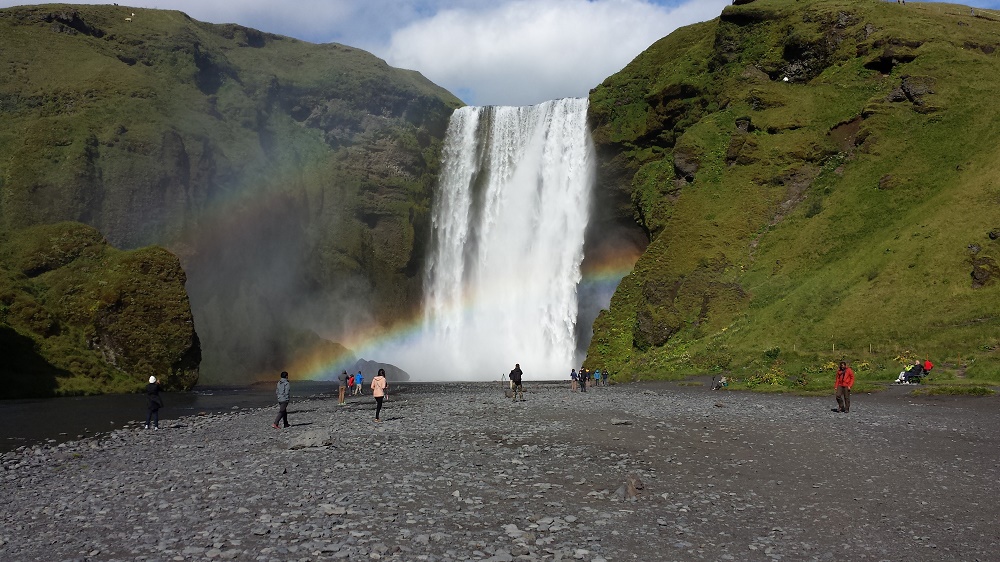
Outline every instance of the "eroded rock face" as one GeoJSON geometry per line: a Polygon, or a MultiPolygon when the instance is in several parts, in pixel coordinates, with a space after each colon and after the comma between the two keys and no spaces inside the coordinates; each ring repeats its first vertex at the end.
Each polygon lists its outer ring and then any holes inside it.
{"type": "MultiPolygon", "coordinates": [[[[104,5],[58,9],[28,6],[0,10],[0,50],[19,71],[19,80],[0,83],[0,111],[9,130],[22,131],[18,143],[0,143],[0,161],[17,163],[0,169],[0,231],[68,220],[92,225],[119,249],[161,245],[180,256],[190,281],[187,286],[206,351],[202,374],[214,383],[247,383],[254,375],[283,369],[299,355],[297,332],[313,329],[337,335],[356,319],[385,323],[420,306],[424,253],[430,233],[430,210],[441,145],[449,117],[462,102],[418,74],[392,68],[367,52],[337,44],[316,45],[233,25],[201,24],[177,12],[145,11],[126,23],[126,8],[104,5]],[[75,63],[68,65],[49,44],[55,40],[72,51],[75,63]],[[239,330],[233,329],[232,311],[239,311],[239,330]]],[[[101,334],[99,347],[114,361],[122,360],[109,335],[101,334]]]]}
{"type": "Polygon", "coordinates": [[[6,334],[14,349],[7,352],[0,376],[14,384],[0,384],[0,398],[135,391],[143,387],[149,376],[156,376],[166,390],[190,389],[198,381],[201,350],[185,288],[186,276],[176,256],[161,248],[149,247],[124,253],[112,248],[95,229],[78,223],[58,223],[13,231],[0,244],[0,302],[6,309],[4,320],[12,333],[6,334]]]}
{"type": "Polygon", "coordinates": [[[971,273],[972,281],[973,288],[980,288],[997,282],[1000,277],[1000,265],[991,257],[983,256],[981,257],[974,257],[971,261],[972,269],[971,273]]]}

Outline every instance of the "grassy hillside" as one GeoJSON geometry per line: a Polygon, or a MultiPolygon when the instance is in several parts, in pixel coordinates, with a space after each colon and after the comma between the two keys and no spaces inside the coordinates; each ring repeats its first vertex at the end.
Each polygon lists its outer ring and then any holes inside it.
{"type": "Polygon", "coordinates": [[[718,20],[681,29],[660,41],[591,93],[591,117],[601,162],[601,189],[631,203],[632,219],[648,234],[649,246],[597,322],[586,362],[628,379],[708,372],[730,374],[743,384],[774,389],[826,389],[831,382],[830,361],[851,360],[863,381],[885,380],[898,374],[903,361],[928,358],[938,364],[937,378],[1000,379],[1000,189],[995,170],[1000,162],[1000,16],[951,4],[826,0],[758,0],[726,8],[718,20]]]}
{"type": "Polygon", "coordinates": [[[385,320],[413,307],[420,297],[420,263],[429,227],[430,196],[447,119],[460,101],[414,72],[394,69],[368,53],[337,44],[316,45],[233,25],[213,25],[194,21],[182,13],[111,6],[46,5],[0,9],[0,228],[6,231],[67,220],[89,223],[121,249],[160,244],[182,257],[198,331],[205,346],[203,381],[238,382],[285,367],[306,333],[334,337],[359,324],[385,320]]]}
{"type": "Polygon", "coordinates": [[[0,342],[5,360],[0,365],[0,398],[136,391],[144,387],[150,374],[158,377],[166,389],[188,389],[197,382],[200,347],[184,285],[186,277],[176,257],[161,248],[146,248],[125,252],[113,249],[95,229],[78,223],[60,223],[26,228],[0,236],[0,342]]]}

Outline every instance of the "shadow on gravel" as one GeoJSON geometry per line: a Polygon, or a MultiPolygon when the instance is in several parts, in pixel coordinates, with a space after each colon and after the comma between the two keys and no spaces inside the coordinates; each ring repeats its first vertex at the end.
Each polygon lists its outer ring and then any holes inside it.
{"type": "Polygon", "coordinates": [[[288,426],[290,427],[297,427],[313,425],[313,422],[303,422],[301,423],[293,423],[288,426]]]}

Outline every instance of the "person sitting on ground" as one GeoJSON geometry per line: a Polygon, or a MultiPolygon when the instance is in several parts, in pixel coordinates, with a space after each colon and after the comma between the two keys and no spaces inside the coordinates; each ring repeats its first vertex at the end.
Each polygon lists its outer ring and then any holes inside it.
{"type": "Polygon", "coordinates": [[[896,383],[905,384],[918,383],[924,374],[924,369],[919,360],[914,362],[914,364],[906,370],[900,373],[896,383]]]}

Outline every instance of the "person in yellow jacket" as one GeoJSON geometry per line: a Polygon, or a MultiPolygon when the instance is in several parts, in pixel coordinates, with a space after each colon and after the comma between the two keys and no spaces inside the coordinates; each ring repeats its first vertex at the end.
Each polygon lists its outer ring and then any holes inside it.
{"type": "Polygon", "coordinates": [[[373,392],[373,396],[376,400],[376,410],[375,421],[380,423],[380,413],[383,405],[383,401],[388,387],[387,380],[385,376],[385,369],[380,368],[376,376],[373,378],[370,386],[373,392]]]}

